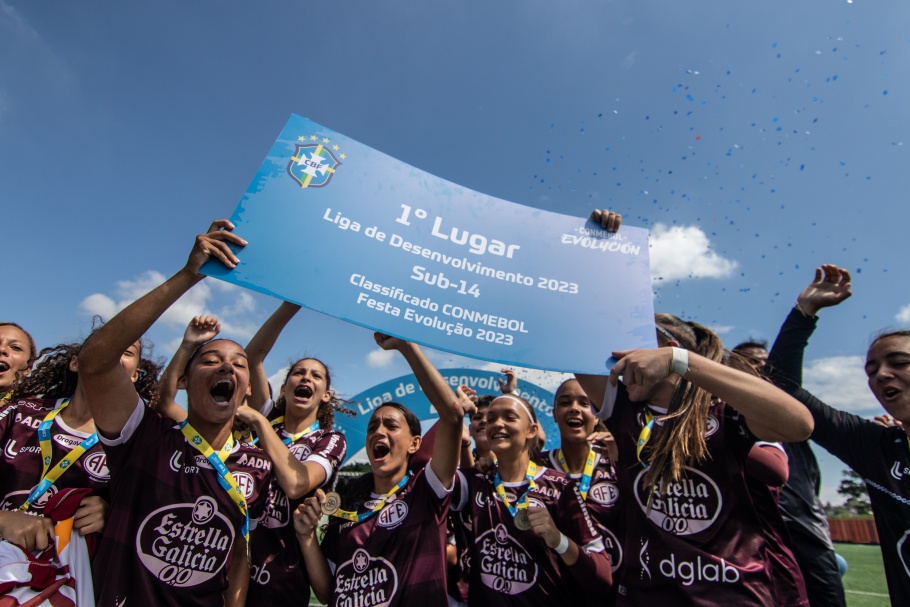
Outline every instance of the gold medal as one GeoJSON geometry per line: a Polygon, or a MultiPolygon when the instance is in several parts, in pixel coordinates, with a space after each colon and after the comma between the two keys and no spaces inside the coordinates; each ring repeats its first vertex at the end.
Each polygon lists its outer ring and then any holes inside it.
{"type": "Polygon", "coordinates": [[[326,494],[326,499],[322,506],[322,512],[326,515],[331,515],[338,511],[341,505],[341,497],[338,493],[333,491],[326,494]]]}
{"type": "Polygon", "coordinates": [[[517,529],[524,531],[531,529],[531,525],[528,517],[528,513],[527,509],[519,509],[514,518],[514,523],[517,529]]]}

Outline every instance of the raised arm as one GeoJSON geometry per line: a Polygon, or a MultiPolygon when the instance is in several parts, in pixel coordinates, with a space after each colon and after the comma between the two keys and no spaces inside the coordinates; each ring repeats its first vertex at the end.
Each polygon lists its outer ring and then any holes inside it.
{"type": "Polygon", "coordinates": [[[319,464],[313,461],[302,462],[295,457],[272,427],[269,421],[260,413],[251,407],[244,405],[239,407],[235,415],[236,419],[250,426],[256,433],[259,438],[259,446],[267,452],[272,461],[272,469],[282,489],[292,499],[297,499],[307,494],[324,483],[326,479],[325,469],[319,464]]]}
{"type": "Polygon", "coordinates": [[[155,410],[162,415],[181,423],[187,416],[186,410],[179,406],[176,402],[176,396],[178,389],[178,381],[181,376],[192,355],[199,346],[215,338],[220,331],[220,324],[217,317],[211,316],[195,316],[188,325],[181,343],[177,350],[169,362],[159,381],[159,397],[155,406],[155,410]]]}
{"type": "Polygon", "coordinates": [[[269,387],[268,378],[264,368],[264,361],[276,342],[283,329],[299,310],[302,306],[284,301],[260,328],[250,341],[246,349],[250,366],[251,395],[248,401],[249,406],[258,411],[269,398],[269,387]]]}
{"type": "Polygon", "coordinates": [[[402,354],[414,373],[424,393],[441,418],[437,424],[437,432],[433,447],[433,455],[430,464],[435,474],[446,488],[451,488],[459,461],[463,420],[465,413],[449,385],[416,344],[375,332],[374,337],[378,345],[385,350],[396,349],[402,354]]]}
{"type": "MultiPolygon", "coordinates": [[[[762,378],[745,373],[703,357],[693,352],[688,352],[688,368],[683,376],[693,384],[727,403],[743,415],[750,430],[760,440],[775,442],[799,442],[807,439],[813,430],[812,416],[800,402],[762,378]]],[[[673,348],[662,348],[615,352],[613,356],[620,360],[612,369],[609,380],[614,386],[618,383],[620,374],[627,386],[636,385],[647,388],[668,377],[674,372],[673,348]]]]}
{"type": "Polygon", "coordinates": [[[172,277],[124,309],[87,339],[79,355],[79,374],[97,429],[109,437],[118,436],[136,406],[137,396],[132,381],[119,364],[122,353],[143,335],[158,318],[181,296],[204,277],[198,270],[210,258],[218,259],[229,268],[234,268],[239,261],[227,243],[244,246],[247,242],[229,231],[235,227],[227,220],[218,220],[213,223],[206,234],[197,235],[195,243],[185,266],[172,277]]]}
{"type": "Polygon", "coordinates": [[[826,307],[836,306],[852,295],[852,286],[849,272],[834,265],[826,264],[815,270],[814,280],[800,292],[795,306],[784,322],[769,353],[765,374],[779,387],[791,393],[802,385],[802,372],[804,352],[809,339],[817,324],[819,310],[826,307]]]}

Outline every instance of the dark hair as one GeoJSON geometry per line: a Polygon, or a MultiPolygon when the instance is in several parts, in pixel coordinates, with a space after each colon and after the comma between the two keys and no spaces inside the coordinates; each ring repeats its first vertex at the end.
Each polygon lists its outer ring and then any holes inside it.
{"type": "MultiPolygon", "coordinates": [[[[356,412],[347,406],[354,403],[338,397],[335,392],[331,390],[331,373],[327,365],[319,359],[314,357],[304,357],[292,363],[289,367],[283,383],[287,382],[294,368],[301,362],[308,360],[312,360],[320,364],[323,368],[325,372],[326,388],[327,392],[331,395],[329,401],[320,403],[317,410],[317,419],[322,429],[329,429],[333,428],[335,412],[337,411],[350,417],[354,417],[356,412]]],[[[275,407],[276,411],[285,411],[286,407],[285,397],[282,393],[275,403],[275,407]]],[[[418,436],[419,434],[419,421],[418,423],[418,436]]]]}
{"type": "Polygon", "coordinates": [[[28,367],[31,368],[31,367],[38,356],[36,345],[34,340],[31,334],[18,324],[16,323],[5,321],[0,322],[0,327],[6,326],[10,326],[15,328],[22,332],[27,338],[29,345],[28,367]]]}
{"type": "Polygon", "coordinates": [[[757,349],[768,350],[768,341],[763,339],[753,338],[750,337],[749,340],[740,343],[733,348],[733,351],[740,351],[746,349],[757,349]]]}
{"type": "MultiPolygon", "coordinates": [[[[47,398],[65,398],[74,396],[78,380],[78,374],[70,370],[70,363],[80,352],[84,342],[79,343],[65,343],[42,349],[38,355],[38,361],[31,374],[18,383],[10,400],[33,396],[41,396],[47,398]]],[[[158,379],[163,368],[162,362],[143,357],[143,352],[152,349],[152,344],[144,344],[140,341],[140,357],[137,369],[138,377],[135,386],[137,392],[149,405],[154,405],[158,397],[158,379]]]]}
{"type": "Polygon", "coordinates": [[[373,414],[380,409],[384,407],[391,407],[399,411],[405,419],[412,436],[421,436],[422,432],[420,421],[418,417],[408,408],[401,404],[396,402],[387,402],[382,404],[375,410],[373,414]]]}
{"type": "Polygon", "coordinates": [[[724,365],[745,373],[766,379],[768,379],[765,375],[755,370],[751,357],[740,353],[735,349],[733,350],[724,350],[722,361],[724,365]]]}
{"type": "MultiPolygon", "coordinates": [[[[341,496],[341,508],[350,511],[355,511],[365,502],[370,499],[374,486],[374,480],[372,470],[353,478],[339,483],[338,492],[341,496]]],[[[408,408],[398,402],[385,402],[373,411],[373,415],[384,407],[390,407],[399,411],[404,417],[407,425],[412,436],[421,436],[421,426],[418,417],[408,408]]],[[[330,517],[329,525],[340,525],[343,520],[336,517],[330,517]]]]}
{"type": "Polygon", "coordinates": [[[485,407],[489,407],[492,402],[498,395],[490,394],[479,396],[475,401],[475,407],[478,409],[485,407]]]}
{"type": "MultiPolygon", "coordinates": [[[[678,481],[682,477],[684,467],[704,461],[708,455],[705,432],[712,396],[709,392],[680,377],[671,399],[667,414],[662,420],[662,430],[657,433],[650,450],[649,465],[643,483],[650,496],[658,482],[663,490],[668,484],[678,481]]],[[[670,314],[655,314],[655,323],[671,334],[682,347],[716,362],[723,359],[723,345],[720,339],[713,331],[697,323],[684,321],[670,314]]]]}
{"type": "Polygon", "coordinates": [[[879,341],[880,341],[886,338],[895,337],[910,337],[910,330],[883,330],[876,334],[873,338],[870,343],[869,348],[870,348],[879,341]]]}

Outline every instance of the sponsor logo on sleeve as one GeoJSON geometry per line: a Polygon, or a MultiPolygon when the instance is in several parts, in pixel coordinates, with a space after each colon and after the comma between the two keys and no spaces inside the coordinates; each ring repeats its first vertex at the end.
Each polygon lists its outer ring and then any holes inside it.
{"type": "Polygon", "coordinates": [[[710,415],[706,422],[706,429],[705,436],[706,438],[711,436],[718,430],[719,426],[719,421],[714,415],[710,415]]]}
{"type": "Polygon", "coordinates": [[[505,526],[500,523],[480,536],[477,541],[479,562],[473,564],[480,568],[480,577],[485,586],[503,594],[517,595],[533,586],[537,582],[538,567],[521,544],[509,535],[505,526]]]}
{"type": "Polygon", "coordinates": [[[667,486],[664,493],[660,492],[659,487],[655,487],[649,508],[644,482],[645,470],[641,471],[635,481],[634,491],[637,502],[650,521],[665,531],[675,535],[686,536],[705,531],[714,523],[722,509],[722,498],[720,490],[711,478],[695,469],[686,467],[684,478],[667,486]]]}
{"type": "Polygon", "coordinates": [[[362,548],[355,551],[351,560],[341,564],[336,571],[335,605],[346,607],[387,607],[397,592],[397,572],[390,562],[380,557],[373,558],[362,548]]]}
{"type": "Polygon", "coordinates": [[[193,503],[172,504],[158,509],[149,514],[140,525],[136,538],[136,548],[140,561],[154,576],[167,585],[183,588],[195,586],[212,578],[225,566],[234,540],[234,529],[228,518],[219,512],[217,502],[209,496],[201,496],[193,503]]]}
{"type": "Polygon", "coordinates": [[[312,452],[311,448],[308,444],[302,443],[298,443],[289,447],[290,453],[299,461],[303,462],[312,452]]]}

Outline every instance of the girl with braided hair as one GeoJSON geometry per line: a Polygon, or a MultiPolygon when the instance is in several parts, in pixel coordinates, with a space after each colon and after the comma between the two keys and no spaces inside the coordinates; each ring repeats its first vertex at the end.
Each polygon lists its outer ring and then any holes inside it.
{"type": "Polygon", "coordinates": [[[777,605],[766,557],[767,547],[761,520],[753,505],[745,475],[746,460],[755,441],[802,441],[812,430],[811,416],[797,401],[760,378],[723,365],[723,343],[709,328],[665,314],[655,316],[659,348],[614,352],[617,362],[608,377],[577,376],[598,414],[616,438],[620,464],[617,469],[621,490],[628,498],[624,514],[624,564],[617,586],[617,605],[658,604],[713,606],[736,604],[771,606],[777,605]]]}
{"type": "MultiPolygon", "coordinates": [[[[54,537],[51,521],[41,515],[48,499],[62,488],[91,488],[94,494],[83,498],[75,517],[75,527],[83,536],[104,529],[107,510],[109,475],[105,454],[99,443],[92,414],[78,374],[78,359],[82,343],[67,343],[43,349],[38,355],[38,364],[26,375],[20,371],[20,380],[12,386],[8,405],[0,413],[0,444],[4,445],[0,463],[0,535],[29,549],[43,550],[54,537]]],[[[142,344],[138,340],[123,352],[119,362],[143,398],[152,400],[156,397],[159,365],[142,357],[142,344]]]]}

